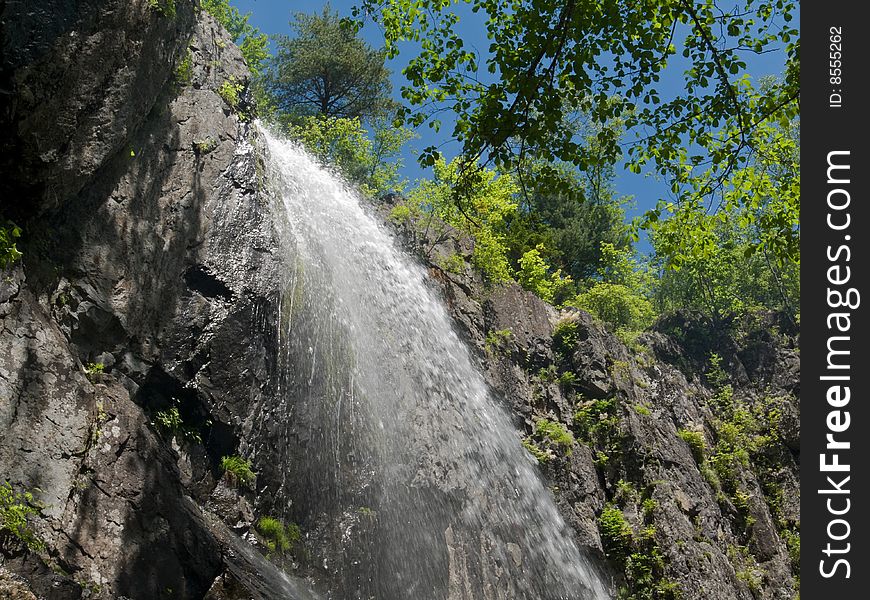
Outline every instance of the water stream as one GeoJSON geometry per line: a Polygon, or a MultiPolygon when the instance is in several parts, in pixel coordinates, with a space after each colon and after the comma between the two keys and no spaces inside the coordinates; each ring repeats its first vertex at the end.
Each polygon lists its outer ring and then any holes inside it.
{"type": "Polygon", "coordinates": [[[287,231],[283,233],[289,263],[282,302],[281,341],[286,373],[282,392],[285,411],[296,430],[285,441],[296,450],[288,453],[286,495],[294,498],[296,510],[329,511],[348,523],[332,553],[334,565],[324,558],[324,568],[335,574],[331,597],[388,600],[472,599],[601,600],[609,597],[592,563],[578,548],[505,411],[491,395],[468,350],[453,329],[450,316],[421,265],[401,251],[380,222],[366,210],[357,195],[295,145],[263,132],[267,147],[267,177],[286,210],[287,231]]]}

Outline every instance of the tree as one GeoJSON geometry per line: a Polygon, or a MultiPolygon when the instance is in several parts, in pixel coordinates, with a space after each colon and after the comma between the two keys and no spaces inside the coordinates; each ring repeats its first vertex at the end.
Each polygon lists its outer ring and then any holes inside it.
{"type": "MultiPolygon", "coordinates": [[[[794,0],[748,0],[719,5],[716,0],[587,0],[462,0],[473,12],[487,15],[483,25],[491,42],[489,53],[482,56],[459,37],[456,24],[460,18],[452,2],[440,0],[365,0],[356,15],[368,14],[383,26],[389,56],[395,56],[403,39],[418,42],[422,51],[409,61],[402,95],[409,104],[404,115],[413,123],[436,122],[437,112],[450,107],[457,115],[453,136],[463,143],[465,156],[510,165],[531,155],[549,162],[558,159],[585,168],[590,159],[589,148],[561,125],[575,113],[589,114],[595,123],[603,124],[615,117],[624,117],[627,130],[645,130],[629,150],[635,169],[651,160],[664,174],[686,162],[713,161],[725,173],[743,160],[753,145],[748,133],[764,121],[797,114],[799,41],[797,30],[789,25],[797,8],[794,0]],[[785,79],[763,91],[753,87],[745,74],[747,54],[761,54],[779,49],[787,53],[785,79]],[[666,67],[677,52],[677,42],[691,65],[685,72],[685,93],[664,102],[656,88],[666,67]],[[690,143],[696,150],[682,158],[678,150],[690,143]],[[717,134],[725,127],[732,129],[724,144],[717,134]]],[[[621,153],[616,134],[605,127],[599,133],[601,148],[612,158],[621,153]]],[[[424,163],[433,163],[437,151],[430,147],[424,154],[424,163]]]]}
{"type": "Polygon", "coordinates": [[[279,111],[298,117],[316,115],[347,119],[359,119],[364,122],[385,115],[391,106],[389,72],[385,65],[385,52],[374,49],[358,37],[353,27],[344,22],[327,5],[321,14],[296,13],[290,24],[296,35],[292,37],[284,35],[275,36],[277,52],[270,62],[266,82],[267,88],[274,99],[279,111]]]}
{"type": "Polygon", "coordinates": [[[287,126],[287,134],[301,142],[310,153],[336,169],[350,182],[357,184],[364,195],[375,197],[391,192],[403,192],[405,183],[398,174],[402,163],[399,157],[402,146],[414,136],[407,128],[394,127],[380,119],[373,124],[374,133],[370,135],[362,126],[359,118],[333,118],[314,115],[292,121],[287,126]]]}

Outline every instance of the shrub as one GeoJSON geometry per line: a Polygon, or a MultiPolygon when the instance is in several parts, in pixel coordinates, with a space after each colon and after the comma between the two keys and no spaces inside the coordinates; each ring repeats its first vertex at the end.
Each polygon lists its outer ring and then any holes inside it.
{"type": "Polygon", "coordinates": [[[240,105],[240,95],[244,89],[244,85],[231,76],[231,77],[223,82],[218,90],[218,93],[221,97],[232,110],[238,112],[240,105]]]}
{"type": "Polygon", "coordinates": [[[203,140],[195,140],[193,143],[193,150],[196,155],[201,156],[207,155],[218,147],[219,143],[217,139],[209,137],[203,140]]]}
{"type": "Polygon", "coordinates": [[[179,62],[175,69],[174,78],[176,83],[181,86],[185,86],[191,83],[193,75],[193,58],[191,50],[188,48],[184,57],[179,62]]]}
{"type": "Polygon", "coordinates": [[[455,274],[463,274],[465,271],[466,263],[463,257],[458,253],[454,252],[441,261],[441,267],[446,271],[455,274]]]}
{"type": "Polygon", "coordinates": [[[599,282],[586,292],[580,294],[566,304],[589,312],[609,326],[613,330],[625,329],[631,331],[640,331],[650,326],[655,318],[655,312],[651,303],[645,297],[622,284],[599,282]]]}
{"type": "Polygon", "coordinates": [[[631,548],[633,531],[620,509],[611,505],[604,507],[599,518],[599,528],[604,549],[608,557],[621,562],[628,558],[631,548]]]}
{"type": "Polygon", "coordinates": [[[556,353],[563,357],[567,357],[572,354],[576,346],[579,335],[578,330],[578,325],[577,320],[569,316],[561,319],[557,322],[552,335],[553,339],[553,346],[556,353]]]}
{"type": "Polygon", "coordinates": [[[565,455],[570,455],[575,441],[573,434],[560,422],[542,418],[535,422],[533,435],[547,447],[555,451],[560,450],[565,455]]]}
{"type": "Polygon", "coordinates": [[[92,380],[103,374],[105,371],[105,365],[102,363],[88,363],[85,367],[85,372],[87,377],[92,380]]]}
{"type": "Polygon", "coordinates": [[[534,248],[529,250],[522,255],[518,262],[517,281],[523,288],[534,293],[546,302],[552,303],[559,292],[572,285],[573,281],[570,276],[563,277],[560,269],[550,274],[550,267],[540,253],[545,250],[543,244],[539,244],[534,248]]]}
{"type": "Polygon", "coordinates": [[[177,15],[176,4],[176,0],[148,0],[149,7],[157,11],[165,17],[173,18],[177,15]]]}
{"type": "Polygon", "coordinates": [[[698,464],[700,464],[704,461],[706,453],[706,445],[703,434],[699,431],[683,429],[679,429],[677,432],[679,437],[688,444],[693,456],[698,464]]]}
{"type": "Polygon", "coordinates": [[[493,353],[496,351],[501,351],[505,349],[513,334],[510,329],[505,329],[501,330],[492,330],[487,333],[485,340],[485,348],[488,353],[493,353]]]}
{"type": "Polygon", "coordinates": [[[9,267],[22,256],[16,245],[16,240],[21,236],[21,229],[10,221],[0,222],[0,268],[4,269],[9,267]]]}
{"type": "Polygon", "coordinates": [[[267,516],[259,519],[256,525],[256,529],[260,533],[267,548],[270,554],[278,552],[283,554],[291,549],[294,543],[298,541],[301,537],[301,532],[299,528],[296,524],[286,524],[274,517],[267,516]]]}
{"type": "Polygon", "coordinates": [[[9,540],[23,545],[31,551],[38,551],[44,548],[44,543],[31,528],[28,522],[28,518],[38,514],[39,505],[34,499],[31,493],[26,491],[22,493],[14,491],[9,481],[4,481],[0,486],[0,547],[6,547],[9,540]]]}
{"type": "Polygon", "coordinates": [[[402,225],[411,221],[411,210],[407,205],[399,204],[391,210],[388,218],[392,222],[398,225],[402,225]]]}
{"type": "Polygon", "coordinates": [[[526,448],[539,463],[545,463],[556,457],[552,450],[542,448],[529,436],[528,436],[522,440],[523,447],[526,448]]]}
{"type": "Polygon", "coordinates": [[[251,462],[237,455],[225,456],[221,459],[221,465],[228,479],[236,485],[252,488],[256,475],[252,468],[251,462]]]}

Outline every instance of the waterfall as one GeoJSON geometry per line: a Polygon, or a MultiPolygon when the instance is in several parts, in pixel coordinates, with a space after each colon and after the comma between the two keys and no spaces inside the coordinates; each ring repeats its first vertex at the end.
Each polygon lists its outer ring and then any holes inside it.
{"type": "Polygon", "coordinates": [[[361,205],[360,197],[298,147],[265,131],[267,178],[277,199],[286,208],[286,231],[282,232],[288,259],[280,328],[284,376],[281,405],[270,415],[268,427],[285,428],[286,463],[272,466],[285,475],[279,493],[292,500],[294,512],[331,515],[341,523],[341,534],[323,565],[337,580],[331,584],[332,597],[389,600],[469,599],[598,600],[610,597],[590,560],[580,551],[506,412],[490,393],[467,348],[452,327],[451,318],[420,264],[402,252],[382,225],[361,205]]]}

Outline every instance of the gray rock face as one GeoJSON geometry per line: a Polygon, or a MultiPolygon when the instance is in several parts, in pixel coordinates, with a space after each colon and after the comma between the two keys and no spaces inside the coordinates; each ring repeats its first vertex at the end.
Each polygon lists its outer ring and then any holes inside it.
{"type": "Polygon", "coordinates": [[[28,215],[58,208],[63,201],[80,190],[109,158],[121,150],[155,104],[183,50],[194,20],[193,3],[177,1],[175,15],[171,17],[150,6],[148,0],[51,0],[47,2],[6,2],[0,16],[0,44],[3,50],[0,83],[4,91],[0,125],[5,134],[0,149],[0,165],[4,174],[0,197],[16,201],[16,215],[28,215]]]}
{"type": "Polygon", "coordinates": [[[40,507],[33,526],[46,548],[32,553],[13,543],[4,548],[0,563],[29,582],[34,594],[49,598],[201,598],[221,579],[228,589],[245,589],[245,598],[305,597],[273,568],[207,512],[213,510],[243,533],[254,522],[250,506],[237,489],[222,488],[217,502],[208,502],[220,476],[220,457],[244,452],[245,417],[274,381],[277,257],[272,207],[260,184],[252,129],[217,93],[223,82],[247,83],[247,68],[225,31],[205,14],[195,20],[192,3],[177,1],[174,17],[153,8],[145,1],[56,3],[25,12],[22,3],[7,3],[3,10],[4,79],[10,92],[3,112],[4,130],[12,131],[2,149],[5,180],[3,215],[14,215],[25,229],[24,258],[0,279],[0,470],[16,491],[31,490],[40,507]],[[184,424],[171,430],[155,423],[174,409],[184,424]],[[13,192],[27,195],[27,203],[6,204],[13,192]],[[188,59],[190,76],[179,76],[177,64],[188,59]],[[34,18],[46,26],[30,27],[34,18]]]}
{"type": "Polygon", "coordinates": [[[765,336],[763,323],[741,343],[721,340],[690,318],[672,331],[685,337],[673,337],[658,331],[642,336],[640,349],[632,351],[584,312],[561,315],[576,324],[576,339],[569,352],[560,356],[551,337],[559,315],[516,284],[491,291],[467,278],[432,268],[459,328],[476,348],[489,383],[521,419],[532,443],[547,444],[532,433],[539,417],[561,422],[578,439],[570,454],[560,453],[541,464],[564,518],[573,526],[580,544],[610,559],[616,584],[624,585],[621,562],[607,548],[599,519],[605,503],[619,508],[634,531],[636,552],[661,556],[662,566],[651,569],[655,577],[675,583],[684,598],[748,599],[755,598],[792,599],[796,591],[789,535],[799,527],[799,492],[795,429],[799,429],[794,392],[799,384],[799,360],[791,338],[765,336]],[[705,378],[711,350],[722,354],[733,396],[717,389],[705,378]],[[734,444],[760,444],[764,447],[730,463],[728,451],[734,426],[745,436],[734,444]],[[594,405],[596,399],[612,403],[612,411],[598,416],[597,428],[579,421],[577,412],[594,405]],[[699,431],[706,447],[706,457],[699,462],[680,432],[699,431]],[[485,342],[490,331],[511,331],[507,342],[495,348],[485,342]],[[714,463],[734,465],[734,488],[720,477],[714,463]],[[566,386],[552,380],[564,372],[575,375],[566,386]],[[693,348],[692,334],[708,340],[709,346],[693,348]],[[750,416],[758,425],[741,425],[738,419],[750,416]],[[643,541],[642,532],[652,526],[652,540],[643,541]],[[540,371],[552,364],[555,371],[540,371]],[[725,407],[725,396],[734,402],[725,407]]]}

